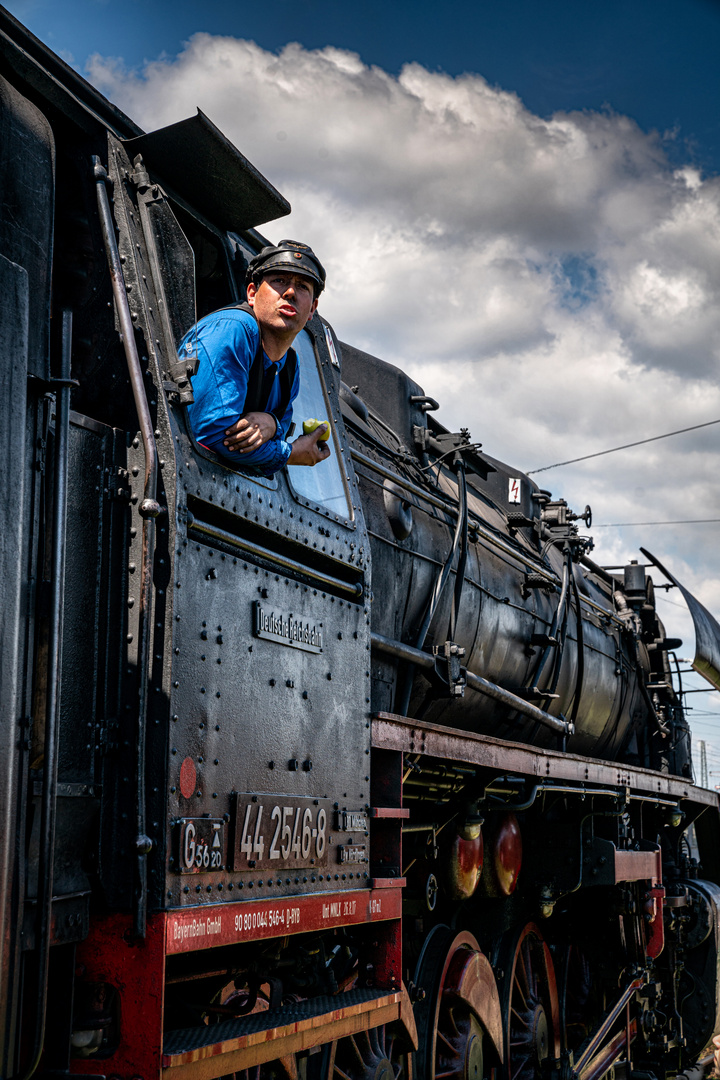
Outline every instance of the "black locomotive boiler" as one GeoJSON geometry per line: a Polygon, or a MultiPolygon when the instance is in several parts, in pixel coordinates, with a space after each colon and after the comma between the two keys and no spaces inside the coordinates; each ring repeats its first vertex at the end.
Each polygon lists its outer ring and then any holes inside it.
{"type": "Polygon", "coordinates": [[[712,1037],[720,1028],[720,836],[717,795],[693,785],[690,746],[672,640],[658,618],[649,567],[686,596],[697,628],[696,668],[720,688],[720,627],[649,552],[625,567],[605,569],[591,559],[590,519],[433,419],[437,404],[401,370],[343,343],[317,315],[296,341],[302,385],[294,416],[329,418],[332,456],[314,469],[290,467],[269,480],[219,460],[193,441],[185,411],[192,398],[193,356],[177,357],[176,344],[198,316],[243,299],[246,263],[264,242],[257,229],[289,212],[288,203],[202,114],[146,135],[0,8],[0,274],[3,454],[1,746],[2,838],[0,849],[2,1077],[85,1076],[109,1080],[206,1080],[234,1076],[296,1080],[448,1080],[702,1076],[711,1063],[712,1037]]]}

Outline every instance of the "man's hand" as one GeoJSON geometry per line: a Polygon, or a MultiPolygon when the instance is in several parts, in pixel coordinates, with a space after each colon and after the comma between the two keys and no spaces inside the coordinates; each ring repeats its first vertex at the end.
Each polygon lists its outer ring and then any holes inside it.
{"type": "Polygon", "coordinates": [[[225,432],[224,446],[232,452],[245,453],[255,450],[265,443],[273,439],[277,430],[277,423],[275,418],[272,414],[264,412],[251,412],[243,416],[231,427],[225,432]]]}
{"type": "Polygon", "coordinates": [[[291,454],[287,465],[302,465],[313,466],[330,456],[330,449],[327,441],[323,441],[322,437],[328,429],[328,424],[322,424],[310,434],[298,437],[291,445],[291,454]]]}

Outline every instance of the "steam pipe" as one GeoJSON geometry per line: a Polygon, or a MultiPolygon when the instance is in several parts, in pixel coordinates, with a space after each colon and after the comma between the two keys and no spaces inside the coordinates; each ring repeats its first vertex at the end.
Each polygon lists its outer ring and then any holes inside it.
{"type": "Polygon", "coordinates": [[[554,660],[554,667],[549,688],[549,692],[554,694],[559,681],[567,638],[570,602],[569,601],[569,579],[575,580],[573,571],[572,554],[568,546],[565,555],[563,570],[563,578],[564,594],[562,598],[562,622],[560,629],[559,642],[554,660]]]}
{"type": "MultiPolygon", "coordinates": [[[[568,736],[574,733],[574,726],[562,717],[554,717],[507,690],[467,670],[466,681],[468,686],[500,702],[513,710],[521,713],[563,735],[568,736]]],[[[404,643],[390,639],[374,632],[371,636],[371,645],[374,650],[429,670],[435,670],[434,658],[429,654],[404,643]]]]}
{"type": "Polygon", "coordinates": [[[153,428],[135,338],[135,332],[129,307],[107,190],[110,179],[99,158],[93,154],[92,159],[101,227],[124,350],[144,448],[145,466],[144,498],[138,509],[143,520],[142,537],[142,565],[138,636],[138,709],[136,739],[136,883],[134,929],[138,937],[145,938],[147,915],[147,856],[152,848],[152,842],[146,833],[145,779],[146,767],[146,734],[152,602],[152,582],[155,540],[154,520],[162,510],[157,500],[157,454],[153,428]]]}
{"type": "Polygon", "coordinates": [[[571,722],[576,723],[584,680],[584,633],[582,619],[582,613],[579,590],[574,570],[572,576],[572,583],[576,606],[577,665],[576,683],[571,714],[571,722]]]}
{"type": "MultiPolygon", "coordinates": [[[[548,636],[552,638],[556,637],[561,618],[565,619],[565,606],[567,598],[569,577],[568,576],[568,563],[569,555],[566,551],[563,565],[560,597],[552,621],[548,636]]],[[[533,685],[537,686],[551,652],[554,646],[548,644],[543,653],[533,677],[533,685]]],[[[558,673],[562,656],[558,656],[555,668],[558,673]]],[[[554,693],[555,686],[551,685],[548,689],[548,693],[554,693]]]]}
{"type": "Polygon", "coordinates": [[[47,673],[47,694],[44,743],[36,931],[37,939],[38,977],[32,1056],[23,1080],[28,1080],[37,1070],[42,1053],[45,1035],[54,871],[53,865],[56,816],[59,731],[58,719],[61,688],[62,617],[64,602],[65,550],[68,491],[67,477],[68,461],[72,334],[72,312],[66,308],[62,313],[62,328],[60,370],[56,393],[55,444],[52,529],[51,534],[51,587],[47,673]]]}
{"type": "Polygon", "coordinates": [[[464,514],[462,504],[459,510],[451,547],[448,557],[437,580],[417,638],[415,648],[421,649],[424,644],[429,628],[436,612],[450,574],[454,560],[463,532],[464,514]]]}
{"type": "Polygon", "coordinates": [[[467,563],[468,549],[468,508],[466,476],[463,458],[458,455],[457,469],[458,487],[458,492],[460,499],[461,541],[460,552],[458,560],[448,639],[455,642],[455,638],[467,563]]]}
{"type": "MultiPolygon", "coordinates": [[[[460,497],[460,504],[457,511],[457,520],[450,551],[443,567],[437,579],[416,640],[415,649],[421,650],[445,589],[461,539],[464,537],[465,555],[467,551],[467,505],[466,488],[463,495],[458,481],[458,493],[460,497]]],[[[397,712],[404,716],[407,712],[412,690],[412,668],[404,673],[401,684],[398,688],[396,707],[397,712]]],[[[462,589],[461,568],[458,564],[457,579],[462,589]]],[[[454,611],[450,622],[454,625],[454,611]]],[[[450,637],[451,641],[453,627],[451,626],[450,637]]],[[[464,564],[462,570],[464,576],[464,564]]]]}

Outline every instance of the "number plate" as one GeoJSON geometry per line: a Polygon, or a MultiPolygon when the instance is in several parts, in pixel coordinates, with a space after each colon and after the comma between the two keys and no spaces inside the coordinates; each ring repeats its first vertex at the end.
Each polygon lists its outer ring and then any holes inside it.
{"type": "Polygon", "coordinates": [[[236,799],[234,857],[233,866],[234,871],[289,869],[314,866],[319,868],[328,865],[331,800],[261,795],[255,796],[238,792],[236,799]]]}
{"type": "Polygon", "coordinates": [[[178,869],[181,874],[201,873],[224,869],[227,861],[225,823],[223,819],[201,818],[184,818],[179,820],[177,860],[178,869]]]}

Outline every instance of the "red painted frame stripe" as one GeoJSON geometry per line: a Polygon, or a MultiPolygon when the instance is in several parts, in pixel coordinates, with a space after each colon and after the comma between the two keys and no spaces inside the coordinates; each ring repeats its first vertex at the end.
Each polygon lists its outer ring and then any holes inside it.
{"type": "Polygon", "coordinates": [[[354,924],[400,919],[402,911],[402,893],[400,888],[394,889],[364,890],[296,897],[266,901],[211,905],[167,912],[166,935],[166,954],[171,955],[266,938],[284,936],[354,924]]]}

